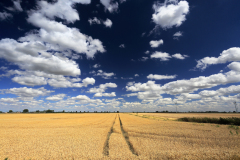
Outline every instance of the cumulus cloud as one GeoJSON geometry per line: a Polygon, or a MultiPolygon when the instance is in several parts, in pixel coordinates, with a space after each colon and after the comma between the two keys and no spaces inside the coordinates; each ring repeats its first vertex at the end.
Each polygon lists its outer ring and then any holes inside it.
{"type": "Polygon", "coordinates": [[[163,40],[161,39],[158,41],[150,41],[150,44],[152,48],[155,48],[163,44],[163,40]]]}
{"type": "Polygon", "coordinates": [[[112,21],[109,19],[105,19],[107,20],[102,23],[107,27],[111,28],[112,24],[112,21]]]}
{"type": "Polygon", "coordinates": [[[138,77],[139,77],[139,74],[136,74],[133,76],[138,77]]]}
{"type": "Polygon", "coordinates": [[[66,77],[62,75],[47,74],[43,72],[39,71],[24,71],[14,70],[10,70],[3,76],[8,76],[15,75],[15,76],[12,80],[17,83],[24,85],[31,86],[44,85],[48,84],[53,87],[57,88],[61,88],[78,87],[76,88],[87,87],[88,85],[92,85],[95,84],[95,80],[94,78],[90,78],[88,77],[82,80],[82,83],[80,83],[81,79],[79,78],[66,77]]]}
{"type": "Polygon", "coordinates": [[[111,28],[112,24],[112,21],[110,19],[106,19],[105,21],[99,19],[95,17],[93,18],[88,20],[88,23],[89,21],[90,25],[95,24],[103,24],[107,27],[111,28]]]}
{"type": "Polygon", "coordinates": [[[15,103],[19,101],[18,99],[14,98],[2,98],[1,97],[0,102],[9,103],[15,103]]]}
{"type": "Polygon", "coordinates": [[[148,50],[144,53],[146,54],[149,54],[150,52],[148,50]]]}
{"type": "Polygon", "coordinates": [[[149,81],[146,83],[138,83],[132,82],[127,84],[126,89],[127,91],[136,92],[139,99],[147,99],[156,98],[162,94],[178,95],[178,94],[190,96],[195,96],[195,99],[200,98],[204,95],[204,97],[208,97],[209,96],[211,97],[217,95],[223,95],[233,93],[237,93],[239,87],[235,87],[233,86],[227,89],[218,89],[220,90],[216,92],[214,91],[203,91],[201,92],[197,95],[187,95],[189,94],[199,90],[199,89],[203,89],[215,87],[219,85],[223,85],[231,83],[235,83],[240,82],[240,72],[230,71],[224,74],[222,73],[214,74],[212,75],[207,77],[203,76],[198,77],[189,79],[190,80],[180,80],[174,81],[167,83],[162,86],[159,85],[161,84],[155,84],[155,81],[149,81]]]}
{"type": "Polygon", "coordinates": [[[93,19],[89,19],[88,22],[91,24],[89,25],[96,24],[101,24],[101,22],[98,18],[94,17],[93,19]]]}
{"type": "Polygon", "coordinates": [[[126,45],[122,44],[118,47],[123,48],[125,48],[125,46],[126,45]]]}
{"type": "Polygon", "coordinates": [[[34,76],[35,75],[32,75],[28,76],[17,76],[13,78],[12,77],[12,81],[13,81],[22,85],[32,86],[33,88],[33,86],[42,85],[46,85],[47,83],[47,82],[46,78],[42,77],[34,76]]]}
{"type": "Polygon", "coordinates": [[[183,32],[179,31],[177,32],[173,35],[173,39],[179,40],[177,39],[183,35],[183,32]]]}
{"type": "Polygon", "coordinates": [[[232,70],[235,71],[240,72],[240,62],[233,62],[231,63],[230,63],[227,67],[232,70]]]}
{"type": "Polygon", "coordinates": [[[60,75],[64,75],[73,76],[80,75],[80,70],[77,65],[76,62],[68,59],[63,60],[56,56],[52,55],[48,57],[46,57],[43,55],[39,54],[39,52],[42,53],[46,52],[47,48],[43,43],[39,42],[26,42],[20,43],[12,39],[2,39],[0,42],[0,58],[3,58],[8,61],[17,64],[21,69],[37,71],[41,71],[46,73],[60,75]]]}
{"type": "Polygon", "coordinates": [[[162,61],[168,61],[171,57],[168,53],[164,52],[159,52],[158,51],[154,52],[151,56],[151,58],[158,58],[162,61]]]}
{"type": "Polygon", "coordinates": [[[90,0],[58,0],[57,2],[53,3],[49,3],[46,1],[39,1],[37,2],[39,10],[38,11],[38,12],[47,17],[51,19],[53,19],[56,17],[60,18],[72,23],[80,19],[77,11],[73,7],[75,3],[88,4],[92,1],[90,0]]]}
{"type": "Polygon", "coordinates": [[[176,78],[177,75],[169,75],[171,76],[165,75],[161,75],[153,74],[155,75],[151,74],[146,77],[149,79],[161,80],[164,79],[172,79],[176,78]]]}
{"type": "Polygon", "coordinates": [[[102,66],[100,64],[96,64],[92,67],[94,68],[98,68],[102,66]]]}
{"type": "Polygon", "coordinates": [[[95,84],[95,80],[94,78],[90,78],[88,77],[82,80],[82,83],[74,83],[71,81],[72,80],[64,77],[60,79],[49,79],[48,82],[49,85],[54,87],[57,88],[64,88],[77,87],[75,88],[88,87],[86,86],[91,85],[95,84]]]}
{"type": "Polygon", "coordinates": [[[225,84],[232,83],[240,82],[240,75],[238,72],[230,71],[224,74],[222,73],[214,74],[208,77],[202,76],[196,78],[192,78],[188,80],[179,80],[167,83],[162,88],[166,93],[171,94],[190,93],[194,91],[196,91],[200,89],[215,87],[216,86],[225,84]]]}
{"type": "Polygon", "coordinates": [[[105,52],[105,50],[102,45],[101,41],[97,39],[94,39],[90,36],[85,35],[80,32],[77,28],[70,28],[60,22],[53,21],[48,19],[41,14],[36,12],[31,14],[28,19],[28,22],[31,23],[37,27],[38,27],[42,28],[36,33],[31,33],[26,36],[19,39],[21,41],[41,41],[46,42],[52,45],[53,45],[61,51],[69,50],[70,49],[78,53],[82,53],[87,55],[88,58],[93,58],[95,53],[100,52],[105,52]]]}
{"type": "Polygon", "coordinates": [[[104,91],[108,88],[117,88],[117,85],[114,83],[113,83],[109,82],[111,83],[100,84],[99,87],[90,88],[88,92],[91,93],[101,93],[106,92],[104,91]]]}
{"type": "Polygon", "coordinates": [[[13,7],[7,7],[5,8],[11,11],[19,11],[19,12],[23,11],[23,10],[20,3],[21,3],[21,0],[15,0],[17,1],[13,1],[13,7]]]}
{"type": "Polygon", "coordinates": [[[153,90],[158,91],[162,88],[161,87],[159,84],[155,84],[155,81],[149,81],[146,83],[137,83],[133,82],[128,84],[128,86],[126,86],[126,90],[129,91],[135,92],[140,91],[155,91],[153,90]]]}
{"type": "Polygon", "coordinates": [[[178,27],[179,26],[186,20],[186,16],[189,12],[189,5],[187,1],[182,1],[178,2],[178,0],[165,0],[164,4],[159,4],[155,3],[153,6],[153,10],[154,8],[155,12],[152,16],[152,20],[158,25],[165,29],[167,28],[171,28],[174,26],[178,27]]]}
{"type": "Polygon", "coordinates": [[[47,97],[46,100],[57,101],[61,100],[67,95],[65,94],[59,94],[49,97],[47,97]]]}
{"type": "Polygon", "coordinates": [[[113,75],[114,77],[115,75],[113,72],[109,73],[107,73],[101,70],[98,70],[97,73],[94,71],[90,72],[90,74],[95,74],[92,76],[100,76],[105,79],[111,79],[113,75]]]}
{"type": "Polygon", "coordinates": [[[110,12],[110,13],[115,12],[118,10],[118,3],[117,2],[115,3],[112,2],[112,0],[100,0],[100,2],[106,7],[104,8],[110,12]]]}
{"type": "Polygon", "coordinates": [[[167,61],[171,58],[181,59],[182,60],[190,56],[186,55],[183,55],[179,53],[177,53],[171,56],[171,55],[165,52],[159,52],[158,51],[154,52],[151,56],[151,58],[158,58],[162,61],[167,61]]]}
{"type": "Polygon", "coordinates": [[[142,58],[138,60],[140,61],[145,61],[149,59],[149,57],[142,57],[142,58]]]}
{"type": "Polygon", "coordinates": [[[6,93],[9,94],[14,94],[20,97],[35,97],[44,96],[49,94],[55,91],[47,90],[44,88],[43,87],[36,89],[24,87],[20,88],[14,88],[2,90],[6,93]]]}
{"type": "Polygon", "coordinates": [[[102,96],[107,97],[115,97],[116,96],[115,92],[110,92],[112,93],[97,93],[93,96],[96,97],[104,97],[102,96]]]}
{"type": "Polygon", "coordinates": [[[175,53],[177,54],[172,55],[173,58],[180,59],[182,60],[188,57],[188,55],[183,55],[179,53],[175,53]]]}
{"type": "Polygon", "coordinates": [[[231,86],[230,86],[226,88],[221,88],[217,90],[204,90],[198,93],[199,94],[194,94],[184,93],[179,96],[177,96],[178,99],[182,99],[184,100],[189,99],[187,100],[196,99],[210,100],[210,98],[214,98],[212,99],[219,98],[221,96],[233,94],[238,94],[240,91],[240,85],[233,85],[231,86]]]}
{"type": "Polygon", "coordinates": [[[122,3],[126,2],[126,0],[120,0],[120,3],[122,3]]]}
{"type": "Polygon", "coordinates": [[[206,57],[197,61],[197,65],[196,68],[202,69],[202,70],[206,69],[209,65],[220,64],[221,64],[233,61],[240,61],[240,48],[238,47],[234,47],[227,50],[224,50],[220,55],[219,57],[206,57]]]}
{"type": "Polygon", "coordinates": [[[0,21],[1,21],[12,18],[13,17],[10,13],[4,12],[0,12],[0,21]]]}
{"type": "Polygon", "coordinates": [[[86,100],[90,100],[90,98],[88,96],[84,95],[79,95],[76,97],[72,97],[73,100],[80,100],[78,101],[86,100]]]}

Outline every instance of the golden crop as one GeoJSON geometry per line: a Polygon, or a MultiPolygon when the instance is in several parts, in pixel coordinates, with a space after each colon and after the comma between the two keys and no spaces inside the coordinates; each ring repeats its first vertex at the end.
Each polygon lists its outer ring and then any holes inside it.
{"type": "Polygon", "coordinates": [[[98,113],[58,114],[0,114],[0,160],[7,158],[10,160],[58,159],[120,159],[231,159],[240,157],[240,137],[234,129],[229,129],[227,125],[219,125],[219,127],[214,124],[204,124],[170,121],[162,119],[149,119],[127,114],[103,113],[98,113]]]}

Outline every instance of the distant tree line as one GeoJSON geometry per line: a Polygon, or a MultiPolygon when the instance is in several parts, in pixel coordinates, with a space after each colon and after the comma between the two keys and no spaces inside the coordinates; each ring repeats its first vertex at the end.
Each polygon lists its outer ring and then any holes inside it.
{"type": "MultiPolygon", "coordinates": [[[[83,111],[84,112],[80,111],[70,111],[66,112],[65,110],[61,111],[54,112],[56,111],[53,110],[49,110],[51,109],[40,111],[41,110],[32,111],[30,112],[29,109],[23,109],[23,110],[22,112],[16,111],[14,112],[13,110],[9,110],[7,113],[119,113],[119,111],[111,111],[113,112],[109,111],[100,111],[102,112],[94,111],[95,112],[83,111]]],[[[1,110],[0,113],[3,113],[1,110]]]]}

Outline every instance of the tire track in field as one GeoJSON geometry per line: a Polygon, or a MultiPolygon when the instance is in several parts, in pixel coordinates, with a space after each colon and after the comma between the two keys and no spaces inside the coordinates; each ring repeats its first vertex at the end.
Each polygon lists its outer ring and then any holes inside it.
{"type": "Polygon", "coordinates": [[[137,156],[138,156],[138,154],[135,150],[132,144],[129,140],[128,132],[126,132],[123,128],[122,122],[119,115],[118,115],[120,123],[120,125],[123,137],[124,137],[127,144],[129,148],[129,149],[132,153],[133,154],[137,156]]]}
{"type": "Polygon", "coordinates": [[[108,156],[109,154],[109,141],[110,137],[113,132],[113,127],[115,123],[117,116],[116,116],[111,127],[109,132],[108,133],[106,140],[104,144],[103,151],[103,155],[108,156]]]}

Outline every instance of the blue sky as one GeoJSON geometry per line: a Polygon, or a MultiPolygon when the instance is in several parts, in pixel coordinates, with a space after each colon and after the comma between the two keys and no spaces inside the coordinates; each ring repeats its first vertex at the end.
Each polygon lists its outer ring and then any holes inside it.
{"type": "Polygon", "coordinates": [[[34,0],[3,0],[0,4],[0,111],[20,111],[27,108],[31,111],[47,109],[73,111],[160,111],[164,110],[175,111],[175,103],[180,111],[235,111],[234,101],[239,102],[240,94],[240,50],[239,46],[240,28],[240,22],[239,1],[213,0],[203,0],[199,1],[189,0],[161,0],[157,1],[145,0],[64,0],[46,1],[34,0]]]}

